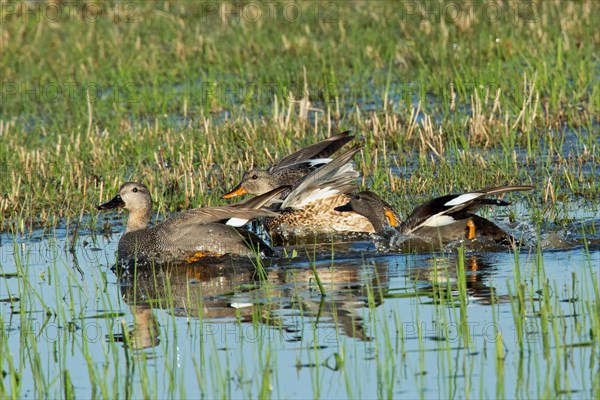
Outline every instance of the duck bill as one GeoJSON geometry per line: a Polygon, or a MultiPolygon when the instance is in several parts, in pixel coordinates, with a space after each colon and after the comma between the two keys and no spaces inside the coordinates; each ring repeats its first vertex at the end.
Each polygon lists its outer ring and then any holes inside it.
{"type": "Polygon", "coordinates": [[[347,203],[347,204],[340,206],[334,208],[335,211],[342,212],[349,212],[353,211],[353,209],[351,205],[351,203],[347,203]]]}
{"type": "Polygon", "coordinates": [[[394,213],[390,210],[385,210],[385,215],[387,219],[389,224],[393,227],[397,227],[399,224],[395,217],[394,213]]]}
{"type": "Polygon", "coordinates": [[[243,195],[248,193],[247,190],[240,185],[239,185],[231,191],[222,196],[223,199],[228,199],[237,196],[243,195]]]}
{"type": "Polygon", "coordinates": [[[118,195],[114,197],[114,198],[107,202],[98,206],[97,207],[98,210],[107,210],[117,208],[122,208],[125,206],[125,202],[122,199],[120,195],[118,195]]]}

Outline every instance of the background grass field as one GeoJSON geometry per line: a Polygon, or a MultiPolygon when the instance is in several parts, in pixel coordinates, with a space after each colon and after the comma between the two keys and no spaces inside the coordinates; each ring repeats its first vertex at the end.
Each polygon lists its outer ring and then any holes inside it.
{"type": "Polygon", "coordinates": [[[357,162],[365,177],[363,181],[405,211],[426,198],[443,193],[500,184],[535,184],[538,190],[530,200],[532,205],[543,203],[540,219],[569,220],[558,202],[597,199],[598,123],[600,104],[599,66],[600,42],[600,8],[595,1],[401,2],[374,1],[274,2],[59,2],[2,2],[0,75],[2,79],[0,166],[0,216],[3,228],[43,223],[53,225],[62,217],[76,218],[113,194],[126,179],[146,181],[163,211],[221,203],[218,197],[251,165],[264,166],[290,152],[343,129],[351,129],[366,146],[357,162]]]}

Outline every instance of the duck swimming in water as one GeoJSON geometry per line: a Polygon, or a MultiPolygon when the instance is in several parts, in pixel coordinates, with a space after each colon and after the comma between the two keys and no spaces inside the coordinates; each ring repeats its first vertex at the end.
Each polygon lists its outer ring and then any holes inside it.
{"type": "Polygon", "coordinates": [[[157,262],[176,261],[193,261],[206,256],[217,257],[229,254],[235,256],[252,256],[258,248],[263,252],[271,250],[251,232],[238,231],[235,227],[240,227],[251,219],[265,217],[277,217],[278,213],[260,208],[282,192],[286,187],[279,188],[239,205],[197,208],[181,212],[153,226],[148,226],[151,217],[152,203],[150,192],[146,186],[137,182],[127,182],[121,186],[117,195],[111,200],[97,207],[98,210],[122,208],[129,212],[125,232],[119,240],[118,249],[118,263],[124,265],[129,265],[133,262],[144,263],[153,260],[157,262]]]}

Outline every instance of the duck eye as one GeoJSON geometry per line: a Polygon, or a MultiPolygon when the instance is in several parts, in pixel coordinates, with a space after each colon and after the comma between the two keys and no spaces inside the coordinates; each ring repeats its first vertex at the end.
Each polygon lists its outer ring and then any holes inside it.
{"type": "Polygon", "coordinates": [[[255,173],[254,175],[252,175],[251,179],[255,179],[254,180],[258,179],[258,177],[255,173]]]}
{"type": "Polygon", "coordinates": [[[132,191],[135,193],[139,192],[138,191],[138,188],[136,187],[134,187],[132,191]]]}
{"type": "Polygon", "coordinates": [[[357,196],[354,196],[355,201],[356,200],[360,200],[361,199],[360,195],[355,195],[357,196]]]}

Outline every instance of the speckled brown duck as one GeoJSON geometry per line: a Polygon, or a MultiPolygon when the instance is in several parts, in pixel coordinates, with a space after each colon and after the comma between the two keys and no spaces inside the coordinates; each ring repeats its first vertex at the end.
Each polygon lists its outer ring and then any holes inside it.
{"type": "Polygon", "coordinates": [[[309,174],[293,187],[280,204],[281,214],[276,218],[267,220],[267,228],[271,233],[285,237],[292,235],[301,236],[319,234],[333,234],[355,232],[364,232],[371,233],[375,231],[370,221],[359,213],[335,211],[336,207],[346,204],[351,198],[346,194],[353,192],[357,187],[356,182],[359,174],[354,168],[351,161],[355,154],[360,150],[360,146],[354,146],[350,150],[309,174]]]}
{"type": "Polygon", "coordinates": [[[278,213],[260,208],[286,188],[279,188],[264,194],[243,205],[197,208],[181,212],[153,226],[148,226],[151,216],[152,202],[149,190],[145,185],[135,182],[127,182],[121,186],[118,193],[112,200],[97,207],[99,211],[122,207],[129,212],[126,229],[118,244],[118,263],[124,265],[129,265],[133,262],[146,263],[151,260],[158,262],[175,261],[194,261],[204,256],[217,257],[227,254],[235,256],[253,256],[257,250],[264,252],[271,250],[255,236],[248,232],[236,229],[252,219],[264,217],[276,217],[278,213]]]}
{"type": "Polygon", "coordinates": [[[384,203],[379,196],[372,192],[366,191],[355,194],[348,204],[335,208],[339,211],[354,211],[368,218],[379,235],[390,238],[400,235],[409,235],[437,240],[446,243],[463,239],[471,240],[477,238],[481,238],[491,240],[499,244],[508,245],[518,243],[514,238],[492,222],[473,213],[480,207],[486,205],[506,206],[511,203],[490,197],[508,192],[533,190],[533,186],[507,186],[486,189],[465,193],[448,195],[436,198],[416,207],[404,222],[391,215],[389,204],[384,203]]]}
{"type": "Polygon", "coordinates": [[[335,211],[335,207],[345,204],[351,199],[346,194],[356,190],[356,182],[360,175],[353,167],[352,158],[361,148],[356,146],[337,158],[319,158],[331,155],[353,138],[347,131],[303,149],[285,158],[268,170],[253,170],[246,173],[238,186],[222,197],[228,198],[242,194],[261,194],[281,184],[292,185],[291,189],[282,193],[280,202],[271,205],[283,211],[279,217],[268,221],[267,228],[275,238],[290,238],[296,236],[358,232],[374,233],[374,228],[367,218],[355,213],[343,213],[335,211]]]}

